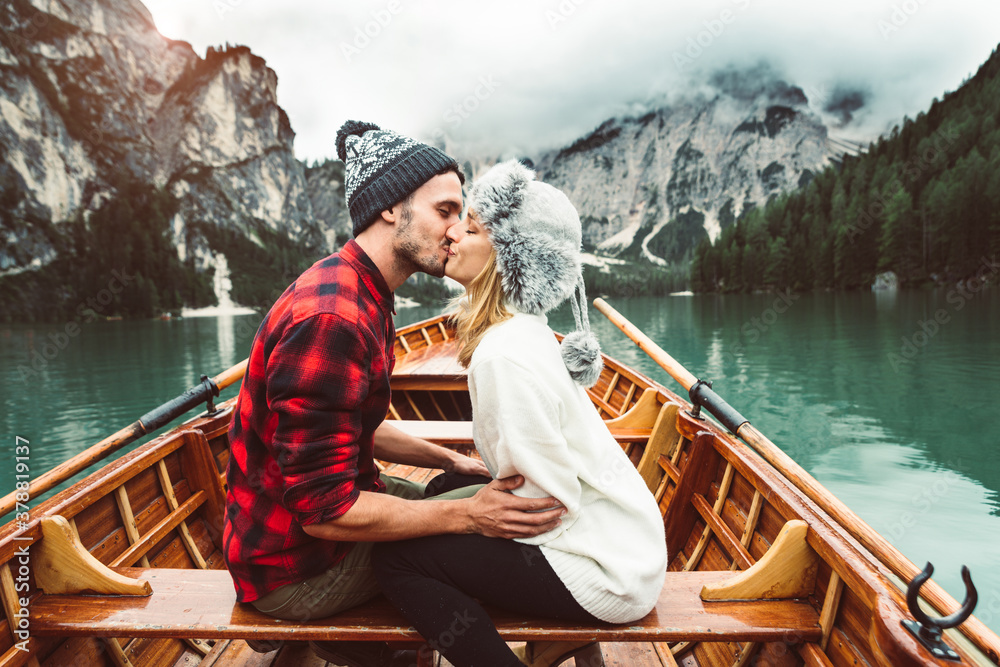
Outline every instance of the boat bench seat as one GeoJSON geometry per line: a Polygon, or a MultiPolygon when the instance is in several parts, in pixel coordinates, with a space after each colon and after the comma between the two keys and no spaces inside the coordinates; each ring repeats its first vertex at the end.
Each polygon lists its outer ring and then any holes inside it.
{"type": "MultiPolygon", "coordinates": [[[[237,602],[232,580],[226,570],[119,568],[116,572],[150,582],[153,594],[144,596],[61,594],[40,596],[31,603],[32,632],[42,636],[152,637],[281,640],[373,640],[419,642],[423,639],[383,597],[336,615],[307,621],[287,621],[267,616],[249,604],[237,602]]],[[[699,593],[706,584],[730,580],[741,572],[669,572],[655,609],[643,619],[628,625],[605,624],[586,626],[518,615],[490,608],[490,613],[501,635],[508,641],[555,639],[615,642],[640,641],[817,641],[821,635],[818,612],[805,601],[792,599],[770,600],[703,601],[699,593]]]]}
{"type": "MultiPolygon", "coordinates": [[[[406,433],[449,448],[454,448],[474,445],[472,425],[472,421],[406,420],[388,420],[387,423],[406,433]]],[[[630,443],[644,443],[649,439],[652,428],[632,428],[609,424],[609,430],[621,446],[630,443]]]]}
{"type": "MultiPolygon", "coordinates": [[[[63,516],[41,518],[44,539],[35,547],[34,572],[42,593],[30,601],[31,631],[41,636],[163,637],[187,639],[346,640],[422,641],[420,636],[398,612],[382,598],[330,617],[301,621],[278,620],[256,610],[252,605],[237,602],[233,582],[225,569],[108,568],[87,552],[63,516]]],[[[748,569],[741,571],[668,571],[655,609],[642,619],[626,625],[600,624],[588,626],[489,610],[501,636],[510,641],[538,640],[637,641],[783,641],[788,643],[818,641],[822,635],[818,611],[807,599],[813,592],[817,557],[807,543],[805,521],[787,521],[766,553],[748,569]]]]}

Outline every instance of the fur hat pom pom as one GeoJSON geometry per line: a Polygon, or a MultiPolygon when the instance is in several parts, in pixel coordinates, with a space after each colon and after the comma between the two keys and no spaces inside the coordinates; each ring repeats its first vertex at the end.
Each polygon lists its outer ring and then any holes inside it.
{"type": "Polygon", "coordinates": [[[361,136],[366,132],[372,130],[377,131],[381,129],[378,125],[354,120],[347,120],[337,132],[336,143],[337,154],[340,160],[346,162],[347,158],[346,147],[346,141],[348,137],[354,135],[361,136]]]}
{"type": "Polygon", "coordinates": [[[598,381],[603,367],[600,346],[595,336],[589,331],[583,331],[577,330],[565,336],[561,344],[561,356],[574,381],[585,388],[590,388],[598,381]]]}

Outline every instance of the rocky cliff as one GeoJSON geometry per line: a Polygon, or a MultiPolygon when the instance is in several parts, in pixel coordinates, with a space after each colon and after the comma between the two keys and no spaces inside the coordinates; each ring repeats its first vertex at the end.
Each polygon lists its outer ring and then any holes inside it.
{"type": "Polygon", "coordinates": [[[766,69],[717,73],[705,90],[656,107],[641,116],[609,119],[587,136],[537,160],[541,178],[565,190],[584,220],[584,244],[607,254],[648,260],[657,264],[684,259],[706,234],[713,238],[749,208],[761,205],[774,195],[797,188],[830,163],[835,154],[829,143],[827,127],[811,109],[803,91],[773,77],[766,69]]]}
{"type": "Polygon", "coordinates": [[[71,219],[86,219],[106,201],[116,196],[115,187],[123,172],[135,180],[164,188],[180,201],[170,227],[179,258],[201,271],[215,264],[215,254],[226,249],[211,246],[203,225],[261,244],[261,238],[276,236],[302,247],[326,250],[328,241],[313,214],[303,165],[294,158],[292,127],[276,100],[277,75],[246,47],[211,49],[202,60],[187,43],[166,39],[157,32],[148,10],[137,0],[9,0],[0,5],[0,193],[5,203],[0,232],[0,276],[44,266],[55,259],[62,230],[71,219]]]}

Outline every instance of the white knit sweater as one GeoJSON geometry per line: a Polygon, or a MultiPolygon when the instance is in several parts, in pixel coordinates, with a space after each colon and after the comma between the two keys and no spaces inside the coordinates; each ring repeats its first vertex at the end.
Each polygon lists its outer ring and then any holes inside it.
{"type": "Polygon", "coordinates": [[[574,383],[562,361],[559,348],[545,317],[519,313],[488,331],[473,354],[469,370],[475,446],[495,479],[521,474],[527,481],[513,493],[525,497],[555,497],[568,509],[559,528],[520,542],[539,545],[548,562],[582,607],[601,620],[620,624],[641,618],[654,607],[663,583],[667,561],[663,522],[656,503],[638,473],[606,427],[583,388],[574,383]]]}

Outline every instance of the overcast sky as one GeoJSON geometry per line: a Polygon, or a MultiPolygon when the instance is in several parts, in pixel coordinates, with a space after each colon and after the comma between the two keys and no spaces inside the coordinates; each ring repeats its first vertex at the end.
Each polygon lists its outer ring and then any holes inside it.
{"type": "Polygon", "coordinates": [[[246,44],[279,74],[278,98],[297,133],[295,151],[300,160],[333,157],[336,130],[348,118],[368,121],[424,139],[445,131],[460,152],[529,155],[573,141],[610,117],[695,90],[715,69],[766,62],[789,82],[803,88],[817,110],[847,100],[847,110],[864,101],[838,135],[868,141],[907,115],[926,109],[934,97],[955,89],[985,61],[1000,40],[1000,2],[971,0],[770,0],[748,0],[643,2],[634,0],[506,0],[502,2],[379,0],[369,2],[329,0],[144,0],[164,36],[190,42],[202,57],[208,45],[246,44]]]}

